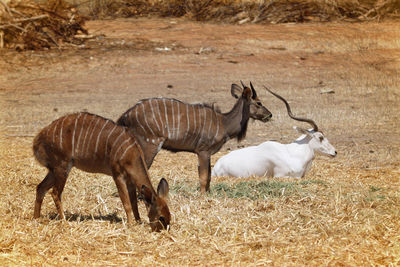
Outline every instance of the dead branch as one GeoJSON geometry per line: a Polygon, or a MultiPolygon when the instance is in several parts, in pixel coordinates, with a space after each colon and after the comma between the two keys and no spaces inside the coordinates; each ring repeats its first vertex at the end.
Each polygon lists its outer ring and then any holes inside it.
{"type": "MultiPolygon", "coordinates": [[[[26,0],[22,3],[18,0],[11,0],[8,4],[9,13],[13,13],[13,17],[9,16],[5,11],[1,19],[5,19],[0,23],[0,29],[3,33],[2,46],[8,48],[30,49],[34,50],[39,49],[55,47],[60,48],[61,44],[66,44],[74,42],[78,42],[82,43],[91,38],[75,38],[74,36],[81,33],[88,34],[87,30],[83,28],[85,18],[79,14],[76,10],[71,10],[71,7],[63,0],[41,2],[39,3],[33,0],[26,0]]],[[[3,11],[4,0],[0,0],[0,6],[3,11]]]]}
{"type": "Polygon", "coordinates": [[[37,16],[28,18],[18,19],[12,20],[15,22],[23,22],[32,21],[48,18],[49,16],[47,15],[41,15],[37,16]]]}
{"type": "Polygon", "coordinates": [[[2,31],[0,31],[0,49],[4,48],[4,32],[2,31]]]}
{"type": "Polygon", "coordinates": [[[17,25],[12,23],[9,23],[7,24],[0,25],[0,29],[4,29],[12,27],[17,29],[23,32],[27,31],[23,28],[17,25]]]}
{"type": "Polygon", "coordinates": [[[10,9],[6,3],[2,0],[0,0],[0,5],[1,3],[12,18],[13,16],[10,9]]]}

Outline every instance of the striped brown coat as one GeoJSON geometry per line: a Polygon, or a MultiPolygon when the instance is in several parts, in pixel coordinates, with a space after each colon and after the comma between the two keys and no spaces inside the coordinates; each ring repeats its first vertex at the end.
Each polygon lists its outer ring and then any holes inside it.
{"type": "Polygon", "coordinates": [[[157,231],[169,225],[170,219],[170,214],[165,198],[168,193],[168,184],[165,179],[161,180],[156,193],[151,184],[141,149],[135,138],[127,128],[118,125],[112,121],[93,114],[82,112],[61,117],[40,131],[34,140],[33,147],[34,154],[39,163],[48,169],[48,173],[42,182],[38,185],[34,211],[34,218],[40,217],[40,212],[43,199],[47,191],[52,187],[52,196],[61,219],[65,218],[61,200],[61,195],[71,168],[75,166],[84,171],[94,173],[102,173],[113,176],[122,202],[127,215],[128,224],[133,222],[132,211],[136,220],[140,220],[137,204],[136,187],[143,194],[146,205],[148,207],[150,224],[152,229],[157,231]]]}
{"type": "Polygon", "coordinates": [[[211,106],[203,104],[188,104],[175,99],[163,98],[153,98],[141,100],[134,106],[128,110],[118,119],[117,123],[131,128],[138,140],[143,150],[148,169],[150,167],[155,156],[159,151],[162,148],[175,152],[180,151],[184,151],[196,153],[199,159],[199,173],[201,192],[205,192],[209,189],[210,179],[210,156],[218,151],[230,138],[237,138],[239,141],[245,137],[249,118],[256,119],[265,122],[269,120],[272,115],[261,103],[252,84],[250,88],[242,84],[243,88],[236,84],[232,84],[231,93],[238,100],[230,111],[226,113],[222,113],[211,106]]]}

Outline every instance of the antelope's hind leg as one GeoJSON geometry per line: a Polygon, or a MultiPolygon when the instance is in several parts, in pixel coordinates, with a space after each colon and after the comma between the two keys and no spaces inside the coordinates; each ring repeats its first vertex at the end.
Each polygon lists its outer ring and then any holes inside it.
{"type": "Polygon", "coordinates": [[[36,197],[34,211],[34,218],[39,218],[40,216],[42,203],[45,196],[49,189],[53,188],[51,194],[55,203],[60,219],[65,219],[64,213],[62,208],[61,195],[69,172],[72,166],[72,163],[65,162],[54,168],[48,168],[48,172],[46,176],[42,181],[36,188],[36,197]]]}
{"type": "Polygon", "coordinates": [[[72,167],[72,163],[70,162],[64,162],[54,169],[54,176],[55,178],[52,191],[51,194],[58,212],[60,219],[64,220],[65,218],[61,196],[62,198],[62,193],[64,189],[67,178],[72,167]]]}
{"type": "Polygon", "coordinates": [[[36,190],[36,197],[34,211],[34,218],[39,218],[40,216],[42,203],[45,195],[49,189],[53,187],[55,181],[55,177],[53,171],[49,168],[47,175],[37,187],[36,190]]]}

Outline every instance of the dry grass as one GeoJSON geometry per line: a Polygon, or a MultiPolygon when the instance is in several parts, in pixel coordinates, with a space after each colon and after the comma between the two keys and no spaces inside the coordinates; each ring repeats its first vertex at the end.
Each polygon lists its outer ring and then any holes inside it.
{"type": "Polygon", "coordinates": [[[153,15],[165,17],[186,17],[198,21],[221,21],[231,23],[278,23],[297,22],[351,20],[351,21],[380,20],[387,18],[398,18],[400,5],[399,0],[365,0],[361,1],[349,0],[332,0],[328,1],[316,0],[309,0],[305,1],[295,0],[284,0],[274,1],[264,0],[260,1],[252,0],[220,0],[216,1],[204,0],[169,0],[165,1],[149,0],[114,1],[106,0],[76,1],[70,1],[74,3],[84,12],[88,12],[93,18],[116,17],[146,16],[153,15]]]}
{"type": "MultiPolygon", "coordinates": [[[[173,223],[169,233],[150,233],[148,224],[126,226],[124,213],[119,198],[115,196],[115,187],[110,177],[99,175],[90,175],[75,170],[71,173],[64,195],[65,209],[69,212],[71,221],[61,221],[54,219],[55,209],[50,197],[46,197],[42,219],[32,221],[32,214],[35,186],[45,174],[43,168],[37,166],[30,154],[29,140],[0,146],[4,155],[8,155],[7,161],[1,160],[1,211],[3,215],[1,222],[0,262],[15,265],[45,264],[112,265],[132,264],[149,265],[225,265],[229,264],[248,265],[342,265],[399,264],[399,250],[400,216],[399,169],[387,168],[372,170],[361,170],[357,168],[345,168],[339,163],[318,161],[311,174],[304,180],[286,179],[284,185],[272,195],[257,195],[253,198],[235,198],[214,193],[204,198],[198,197],[194,155],[177,154],[172,157],[166,151],[160,154],[152,171],[152,177],[166,176],[171,185],[170,205],[173,216],[173,223]],[[168,174],[160,165],[179,166],[168,174]]],[[[213,190],[221,184],[232,189],[239,182],[228,178],[213,179],[213,190]]],[[[266,179],[254,178],[240,182],[259,183],[266,179]]],[[[146,219],[144,211],[141,204],[142,218],[146,219]]],[[[283,183],[278,179],[273,179],[277,183],[283,183]]]]}
{"type": "MultiPolygon", "coordinates": [[[[269,50],[268,56],[276,57],[272,63],[259,59],[262,50],[261,38],[244,38],[242,45],[252,44],[256,59],[264,62],[266,70],[260,71],[256,64],[243,66],[249,70],[246,75],[258,84],[270,83],[274,89],[290,100],[294,114],[311,116],[318,123],[338,150],[339,156],[334,159],[317,157],[311,170],[305,179],[277,179],[255,178],[238,180],[228,177],[220,177],[212,180],[212,193],[204,197],[198,195],[197,160],[193,154],[160,152],[150,172],[155,185],[161,177],[166,177],[171,186],[170,205],[173,221],[169,232],[151,233],[142,203],[139,208],[145,224],[127,226],[124,212],[111,177],[72,170],[63,195],[64,207],[70,220],[62,222],[55,218],[55,208],[50,196],[45,197],[41,219],[32,220],[35,187],[43,178],[46,171],[35,162],[31,149],[33,135],[42,127],[61,114],[87,108],[92,111],[115,119],[133,101],[144,96],[168,94],[164,91],[143,92],[138,89],[126,92],[119,83],[112,93],[103,88],[111,86],[108,82],[126,79],[134,88],[157,88],[154,72],[163,77],[158,65],[154,64],[148,75],[130,78],[131,61],[143,65],[154,57],[163,71],[166,58],[162,53],[143,56],[113,52],[119,65],[114,66],[124,77],[119,76],[115,70],[105,69],[115,76],[102,77],[91,64],[83,74],[78,73],[81,61],[42,54],[52,63],[53,71],[28,61],[9,68],[1,90],[0,145],[0,264],[12,266],[34,265],[108,265],[203,265],[343,266],[400,265],[400,123],[397,115],[400,111],[400,84],[398,54],[400,46],[396,38],[385,39],[385,35],[373,35],[369,30],[365,36],[355,28],[353,34],[337,30],[338,25],[318,26],[318,34],[311,34],[307,41],[282,41],[279,34],[272,34],[270,46],[285,45],[285,50],[269,50]],[[98,88],[92,90],[79,86],[93,75],[97,77],[98,88]],[[301,68],[292,65],[294,55],[303,54],[307,57],[301,68]],[[321,80],[336,93],[320,95],[321,87],[314,87],[321,80]],[[34,78],[12,69],[29,64],[34,78]],[[63,75],[74,76],[74,82],[65,79],[63,75]],[[313,56],[316,51],[324,51],[323,56],[313,56]],[[291,61],[284,61],[289,54],[291,61]],[[239,196],[235,188],[241,188],[239,196]],[[64,65],[71,61],[71,66],[64,65]]],[[[236,73],[228,75],[221,66],[217,66],[225,76],[207,79],[217,61],[209,54],[202,59],[194,55],[201,64],[195,76],[180,65],[176,70],[173,64],[168,72],[181,71],[191,77],[188,92],[178,87],[169,93],[184,94],[184,100],[215,98],[225,111],[232,104],[226,100],[226,83],[237,80],[236,73]],[[201,83],[212,84],[219,90],[205,92],[198,97],[195,90],[201,83]]],[[[274,112],[274,121],[267,125],[255,123],[250,125],[246,145],[255,140],[277,139],[286,143],[296,137],[290,128],[294,123],[287,118],[282,104],[277,100],[268,100],[268,107],[274,112]]],[[[312,28],[292,26],[287,31],[311,33],[312,28]]],[[[178,52],[168,59],[179,61],[184,52],[178,52]]],[[[212,163],[227,151],[223,150],[212,157],[212,163]]],[[[186,76],[177,76],[173,83],[179,84],[186,76]]],[[[113,64],[106,56],[98,61],[113,64]]],[[[225,147],[237,147],[232,141],[225,147]]],[[[239,44],[237,50],[243,53],[239,44]]]]}

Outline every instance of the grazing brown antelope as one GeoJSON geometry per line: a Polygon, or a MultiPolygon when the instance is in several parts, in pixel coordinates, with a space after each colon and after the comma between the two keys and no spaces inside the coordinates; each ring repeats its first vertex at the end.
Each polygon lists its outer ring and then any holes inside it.
{"type": "Polygon", "coordinates": [[[210,156],[215,153],[230,139],[235,138],[239,141],[245,138],[249,117],[264,122],[268,121],[272,115],[262,104],[257,96],[256,91],[250,82],[250,88],[242,84],[243,88],[236,84],[231,85],[231,94],[238,100],[230,111],[224,114],[209,105],[201,104],[188,104],[175,99],[163,98],[150,98],[139,101],[136,105],[129,109],[118,119],[117,124],[131,128],[142,148],[147,166],[149,169],[156,154],[163,148],[174,152],[183,151],[197,153],[199,162],[198,169],[200,184],[200,192],[204,193],[209,190],[211,177],[210,156]]]}
{"type": "Polygon", "coordinates": [[[65,219],[61,199],[61,195],[71,168],[75,167],[84,171],[94,173],[102,173],[112,176],[116,184],[129,223],[133,223],[132,210],[136,221],[140,220],[137,203],[136,188],[140,190],[147,208],[151,229],[156,232],[167,228],[170,222],[170,213],[166,201],[169,189],[167,181],[162,177],[156,192],[151,184],[141,148],[129,129],[118,125],[112,121],[99,116],[84,112],[64,116],[54,121],[42,130],[35,138],[33,144],[34,154],[39,163],[48,169],[48,173],[42,182],[37,186],[34,213],[34,218],[40,217],[41,206],[45,195],[50,188],[53,188],[51,193],[60,218],[65,219]]]}

